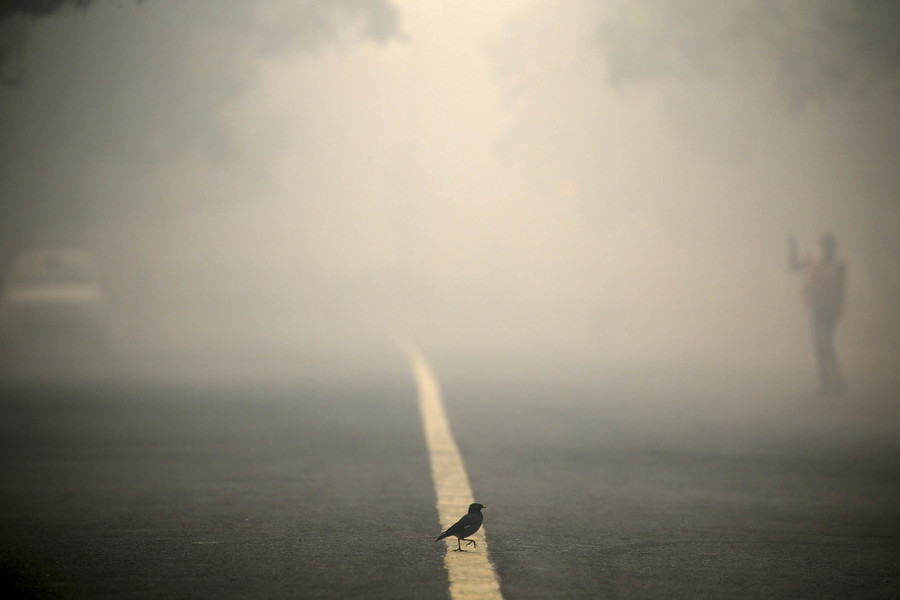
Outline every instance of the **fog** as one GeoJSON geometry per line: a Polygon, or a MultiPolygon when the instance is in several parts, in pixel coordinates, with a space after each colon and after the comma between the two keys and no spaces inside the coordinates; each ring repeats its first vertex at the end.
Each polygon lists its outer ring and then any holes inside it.
{"type": "Polygon", "coordinates": [[[507,2],[374,0],[187,3],[168,0],[49,3],[40,15],[14,8],[0,10],[0,186],[4,266],[23,248],[79,245],[99,255],[112,301],[116,352],[302,362],[312,355],[360,355],[408,338],[430,355],[477,361],[520,360],[594,364],[674,364],[695,367],[813,371],[808,318],[800,297],[801,281],[787,271],[786,238],[794,233],[805,251],[816,251],[821,234],[833,231],[849,267],[848,309],[838,332],[838,348],[850,377],[892,374],[900,357],[900,174],[898,11],[891,2],[861,4],[736,1],[713,3],[554,1],[507,2]]]}

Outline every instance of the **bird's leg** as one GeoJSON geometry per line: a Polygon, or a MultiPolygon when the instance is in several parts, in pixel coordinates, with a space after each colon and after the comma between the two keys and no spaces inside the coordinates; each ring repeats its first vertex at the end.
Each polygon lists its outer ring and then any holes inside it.
{"type": "Polygon", "coordinates": [[[467,546],[470,545],[474,545],[477,549],[477,543],[473,540],[469,539],[465,539],[466,542],[467,540],[467,546]]]}
{"type": "Polygon", "coordinates": [[[466,551],[461,548],[461,540],[462,539],[458,538],[458,549],[452,551],[455,551],[460,552],[460,551],[464,552],[466,551]]]}

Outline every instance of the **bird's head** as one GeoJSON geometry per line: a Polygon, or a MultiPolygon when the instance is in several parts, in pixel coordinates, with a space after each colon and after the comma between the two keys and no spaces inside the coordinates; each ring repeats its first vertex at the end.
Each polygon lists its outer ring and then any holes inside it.
{"type": "Polygon", "coordinates": [[[471,503],[468,510],[469,513],[473,513],[480,512],[485,506],[479,503],[471,503]]]}

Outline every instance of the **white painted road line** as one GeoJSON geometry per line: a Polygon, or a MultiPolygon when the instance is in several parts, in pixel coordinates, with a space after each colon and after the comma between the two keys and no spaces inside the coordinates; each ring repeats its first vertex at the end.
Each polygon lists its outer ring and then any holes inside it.
{"type": "MultiPolygon", "coordinates": [[[[467,512],[469,504],[475,502],[463,461],[449,427],[438,384],[425,358],[415,349],[406,347],[417,386],[419,403],[437,498],[437,506],[442,532],[467,512]]],[[[445,539],[446,552],[444,561],[450,585],[450,595],[453,600],[472,599],[502,599],[498,578],[489,558],[488,546],[484,538],[484,525],[473,537],[477,542],[477,548],[466,552],[452,552],[457,546],[457,539],[452,537],[445,539]]],[[[488,502],[485,511],[485,520],[489,521],[491,508],[488,502]]]]}

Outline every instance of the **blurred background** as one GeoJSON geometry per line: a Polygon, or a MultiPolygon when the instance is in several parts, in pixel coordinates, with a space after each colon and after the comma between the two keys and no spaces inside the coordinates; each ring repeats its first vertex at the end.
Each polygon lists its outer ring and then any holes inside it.
{"type": "Polygon", "coordinates": [[[174,0],[59,0],[47,2],[5,2],[0,9],[0,264],[6,273],[23,252],[37,248],[76,248],[95,257],[110,324],[103,351],[110,367],[148,369],[163,361],[298,367],[317,357],[358,356],[363,363],[401,337],[411,339],[431,355],[470,361],[517,361],[813,373],[813,358],[800,280],[787,269],[787,237],[796,234],[802,253],[817,252],[820,235],[833,232],[849,268],[847,310],[838,332],[838,349],[849,377],[889,377],[900,365],[900,118],[900,5],[890,1],[865,3],[734,0],[726,2],[535,0],[513,2],[362,0],[187,3],[174,0]]]}

